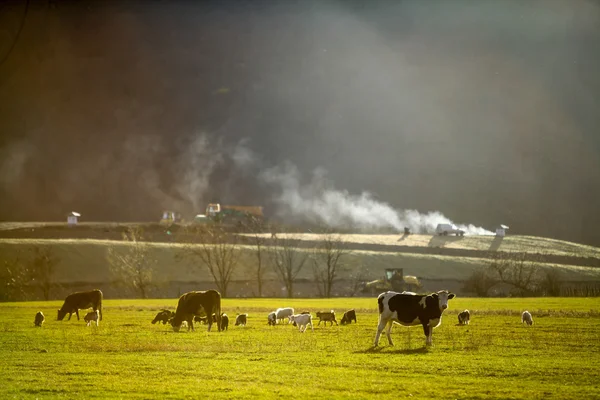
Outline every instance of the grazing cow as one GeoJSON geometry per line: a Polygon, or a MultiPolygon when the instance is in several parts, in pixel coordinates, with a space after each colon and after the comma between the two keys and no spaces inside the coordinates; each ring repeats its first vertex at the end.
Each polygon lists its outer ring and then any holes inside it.
{"type": "Polygon", "coordinates": [[[389,291],[381,294],[378,297],[379,321],[374,346],[378,345],[380,336],[387,324],[388,328],[386,334],[390,345],[393,345],[391,333],[393,322],[399,323],[405,326],[411,326],[422,325],[426,339],[426,345],[431,345],[433,328],[437,327],[441,322],[441,317],[444,310],[447,309],[449,300],[455,297],[455,294],[449,292],[444,290],[428,295],[416,295],[389,291]]]}
{"type": "Polygon", "coordinates": [[[45,320],[44,314],[40,311],[36,313],[34,321],[34,325],[38,327],[41,327],[45,320]]]}
{"type": "Polygon", "coordinates": [[[229,320],[228,315],[224,313],[222,314],[221,315],[221,331],[223,331],[228,330],[229,320]]]}
{"type": "Polygon", "coordinates": [[[278,322],[283,319],[288,318],[288,323],[290,323],[291,322],[289,318],[290,316],[294,314],[294,309],[290,307],[286,308],[279,308],[275,311],[276,315],[276,321],[278,322]]]}
{"type": "Polygon", "coordinates": [[[464,310],[464,311],[458,314],[458,321],[459,325],[468,325],[470,321],[470,314],[469,310],[464,310]]]}
{"type": "Polygon", "coordinates": [[[340,322],[342,325],[349,324],[353,321],[356,323],[357,323],[356,314],[354,309],[350,309],[352,310],[349,310],[344,313],[342,318],[340,322]]]}
{"type": "Polygon", "coordinates": [[[248,314],[244,314],[246,313],[242,314],[238,314],[236,317],[235,326],[246,326],[248,314]]]}
{"type": "Polygon", "coordinates": [[[69,316],[68,320],[70,320],[73,312],[75,312],[78,320],[80,320],[78,310],[91,308],[99,313],[100,322],[102,319],[102,305],[103,295],[101,291],[97,289],[89,291],[77,292],[71,294],[66,297],[63,306],[58,311],[57,320],[62,321],[68,312],[69,316]]]}
{"type": "Polygon", "coordinates": [[[167,310],[163,310],[158,313],[157,314],[151,323],[155,324],[158,322],[162,322],[164,326],[174,315],[174,312],[167,310]]]}
{"type": "Polygon", "coordinates": [[[268,325],[270,326],[274,326],[277,324],[276,313],[277,312],[272,312],[268,314],[268,325]]]}
{"type": "Polygon", "coordinates": [[[98,325],[98,318],[99,320],[98,310],[87,313],[84,317],[84,321],[86,322],[86,326],[90,326],[91,322],[94,321],[97,327],[98,325]]]}
{"type": "Polygon", "coordinates": [[[312,316],[309,314],[298,314],[296,315],[292,315],[289,317],[291,322],[298,326],[299,331],[303,333],[306,329],[309,324],[314,332],[314,328],[312,322],[312,316]]]}
{"type": "MultiPolygon", "coordinates": [[[[215,290],[209,290],[205,291],[194,291],[183,294],[179,299],[177,308],[174,316],[171,321],[171,325],[176,332],[180,330],[183,321],[187,321],[188,329],[194,331],[193,322],[194,316],[199,316],[216,314],[216,319],[218,331],[221,331],[221,296],[219,292],[215,290]]],[[[213,323],[212,318],[208,318],[208,331],[210,331],[213,323]]]]}
{"type": "Polygon", "coordinates": [[[528,325],[533,325],[533,319],[531,313],[527,312],[529,311],[524,311],[522,314],[522,323],[526,323],[528,325]]]}
{"type": "MultiPolygon", "coordinates": [[[[199,316],[194,316],[193,322],[202,324],[206,324],[208,321],[207,322],[208,317],[206,316],[203,317],[199,316]]],[[[214,323],[214,318],[213,321],[214,323]]]]}
{"type": "Polygon", "coordinates": [[[329,312],[317,312],[316,315],[319,319],[318,327],[322,321],[325,321],[324,325],[326,326],[326,323],[329,322],[331,327],[335,321],[336,326],[338,324],[336,320],[334,309],[329,312]]]}

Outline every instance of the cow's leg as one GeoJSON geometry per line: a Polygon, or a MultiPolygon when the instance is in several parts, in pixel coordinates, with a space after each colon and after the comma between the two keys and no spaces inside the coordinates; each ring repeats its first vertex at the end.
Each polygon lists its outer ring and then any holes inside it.
{"type": "Polygon", "coordinates": [[[382,316],[380,314],[379,319],[379,321],[377,329],[376,337],[374,342],[374,346],[378,346],[379,342],[380,336],[384,329],[386,324],[387,324],[387,321],[383,320],[382,316]]]}
{"type": "Polygon", "coordinates": [[[189,319],[188,317],[187,323],[188,321],[188,330],[189,332],[191,328],[192,333],[194,331],[193,322],[193,317],[192,315],[189,319]]]}
{"type": "Polygon", "coordinates": [[[423,328],[426,339],[426,346],[428,346],[432,344],[432,340],[431,336],[432,332],[432,328],[429,325],[429,323],[425,323],[427,324],[423,324],[423,328]]]}
{"type": "Polygon", "coordinates": [[[392,320],[389,320],[387,325],[387,329],[386,334],[388,339],[389,345],[393,346],[394,345],[392,340],[391,333],[393,322],[392,320]]]}
{"type": "Polygon", "coordinates": [[[79,313],[77,308],[75,311],[77,318],[78,322],[80,319],[79,313]]]}

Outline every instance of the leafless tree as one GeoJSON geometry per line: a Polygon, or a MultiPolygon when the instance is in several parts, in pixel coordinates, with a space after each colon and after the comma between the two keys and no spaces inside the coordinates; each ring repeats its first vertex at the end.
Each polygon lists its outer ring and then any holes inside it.
{"type": "Polygon", "coordinates": [[[143,298],[147,298],[149,290],[153,285],[154,275],[156,270],[157,260],[151,256],[151,249],[148,243],[143,241],[143,229],[136,227],[126,229],[123,235],[123,240],[127,242],[127,246],[121,249],[114,246],[110,247],[108,251],[109,268],[114,277],[121,283],[138,293],[143,298]]]}
{"type": "Polygon", "coordinates": [[[258,297],[262,297],[262,292],[264,280],[264,276],[266,272],[265,257],[266,256],[265,245],[267,238],[263,235],[267,228],[262,218],[250,217],[245,224],[245,227],[250,234],[251,241],[254,246],[254,253],[256,257],[256,261],[255,278],[257,283],[258,297]]]}
{"type": "Polygon", "coordinates": [[[237,235],[229,234],[224,226],[217,223],[208,225],[193,227],[189,229],[192,233],[193,243],[186,243],[183,248],[184,256],[195,258],[201,262],[209,271],[219,291],[223,297],[227,297],[229,284],[230,284],[233,274],[237,268],[239,259],[241,253],[239,247],[237,235]]]}
{"type": "Polygon", "coordinates": [[[5,301],[11,301],[28,300],[28,285],[31,279],[31,273],[25,262],[23,260],[19,251],[12,259],[4,259],[0,273],[0,300],[5,301]]]}
{"type": "Polygon", "coordinates": [[[319,244],[313,251],[312,257],[313,265],[313,272],[317,285],[319,293],[322,297],[328,298],[331,297],[332,288],[338,277],[338,273],[343,266],[342,262],[342,258],[350,253],[348,247],[339,235],[328,232],[323,237],[319,244]]]}
{"type": "Polygon", "coordinates": [[[353,297],[364,289],[365,283],[370,272],[366,266],[362,266],[354,270],[350,275],[349,296],[353,297]]]}
{"type": "Polygon", "coordinates": [[[553,268],[549,268],[544,271],[543,277],[540,282],[540,289],[548,296],[552,296],[556,297],[561,295],[563,283],[563,279],[561,273],[557,269],[553,268]]]}
{"type": "Polygon", "coordinates": [[[60,260],[58,256],[54,252],[53,247],[49,246],[35,246],[33,249],[33,258],[31,262],[30,272],[32,285],[40,289],[45,300],[50,300],[50,292],[54,284],[54,278],[56,267],[60,260]]]}
{"type": "Polygon", "coordinates": [[[281,235],[274,238],[274,245],[270,247],[270,255],[274,270],[286,289],[288,298],[293,298],[293,287],[298,275],[303,268],[308,258],[308,253],[299,249],[299,245],[301,241],[290,236],[281,235]]]}
{"type": "Polygon", "coordinates": [[[480,297],[487,297],[490,289],[496,285],[499,281],[499,279],[495,278],[489,270],[483,269],[475,269],[469,277],[464,283],[463,290],[470,293],[474,293],[480,297]]]}
{"type": "Polygon", "coordinates": [[[490,261],[489,270],[496,275],[499,281],[513,287],[513,292],[518,295],[530,295],[535,293],[538,285],[538,281],[539,265],[537,260],[530,260],[531,255],[524,253],[495,253],[494,258],[490,261]]]}

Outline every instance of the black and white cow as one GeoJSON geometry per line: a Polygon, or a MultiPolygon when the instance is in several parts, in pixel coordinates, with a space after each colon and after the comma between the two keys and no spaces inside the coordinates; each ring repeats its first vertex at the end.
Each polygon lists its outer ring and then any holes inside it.
{"type": "Polygon", "coordinates": [[[432,334],[433,328],[437,327],[441,322],[441,317],[443,312],[448,306],[448,301],[456,296],[444,290],[428,295],[419,295],[411,293],[399,293],[390,291],[380,294],[378,297],[379,321],[374,346],[378,345],[381,334],[387,325],[387,330],[386,334],[390,345],[393,345],[391,334],[392,325],[395,322],[405,326],[411,326],[422,325],[426,339],[426,345],[432,345],[432,334]]]}

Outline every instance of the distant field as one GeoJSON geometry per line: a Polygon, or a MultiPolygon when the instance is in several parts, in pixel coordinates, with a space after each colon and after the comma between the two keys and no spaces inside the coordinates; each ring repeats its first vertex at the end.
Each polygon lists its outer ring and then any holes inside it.
{"type": "MultiPolygon", "coordinates": [[[[128,246],[127,242],[99,240],[77,239],[0,239],[0,261],[16,257],[17,253],[29,254],[34,246],[52,246],[56,255],[60,258],[55,277],[58,282],[110,282],[112,278],[109,271],[108,248],[112,246],[123,251],[128,246]]],[[[382,278],[385,268],[403,268],[405,274],[418,276],[423,279],[442,280],[465,280],[475,269],[486,267],[488,262],[479,258],[388,252],[354,251],[343,259],[344,266],[339,275],[340,279],[348,279],[350,275],[360,269],[369,271],[364,275],[366,280],[382,278]]],[[[152,257],[158,260],[156,281],[213,281],[206,268],[200,268],[188,259],[180,259],[176,256],[181,250],[181,245],[174,243],[150,243],[152,257]]],[[[564,281],[591,282],[600,282],[600,268],[549,264],[539,264],[545,268],[555,268],[562,272],[564,281]]],[[[254,248],[250,246],[241,246],[240,268],[234,273],[233,280],[245,280],[252,279],[255,262],[254,248]]],[[[309,264],[299,275],[299,279],[313,279],[312,270],[309,264]]],[[[274,280],[278,279],[269,268],[265,278],[274,280]]]]}
{"type": "Polygon", "coordinates": [[[0,303],[0,356],[3,360],[0,390],[0,398],[136,398],[153,399],[197,397],[222,398],[304,398],[309,397],[362,399],[396,397],[420,399],[444,398],[515,399],[594,399],[600,397],[597,375],[600,363],[600,299],[531,298],[527,299],[476,299],[460,297],[451,301],[441,326],[433,332],[433,347],[425,349],[422,329],[396,326],[392,332],[397,346],[389,347],[384,337],[379,348],[371,348],[377,321],[375,299],[240,299],[224,300],[222,309],[232,317],[238,312],[249,312],[248,327],[231,326],[227,332],[207,332],[202,327],[193,332],[174,333],[168,326],[150,324],[155,312],[163,307],[174,309],[177,300],[106,300],[104,317],[99,327],[86,327],[83,321],[54,321],[56,310],[62,302],[0,303]],[[316,327],[303,334],[290,325],[266,326],[266,312],[280,306],[292,306],[299,310],[315,311],[334,308],[339,312],[349,308],[358,309],[358,325],[316,327]],[[466,307],[474,312],[470,326],[455,326],[456,313],[466,307]],[[535,323],[532,327],[522,326],[519,315],[525,308],[533,313],[535,323]],[[33,327],[33,316],[39,309],[47,315],[47,321],[42,329],[33,327]]]}

